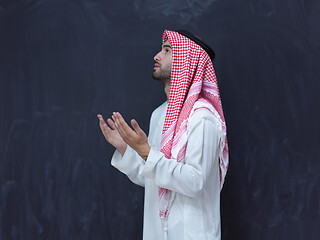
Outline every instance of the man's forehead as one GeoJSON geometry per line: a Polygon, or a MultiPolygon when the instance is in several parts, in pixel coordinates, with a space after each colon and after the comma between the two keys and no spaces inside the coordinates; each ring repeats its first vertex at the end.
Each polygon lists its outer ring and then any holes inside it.
{"type": "Polygon", "coordinates": [[[171,46],[169,39],[168,39],[161,45],[163,46],[168,45],[166,46],[171,46]]]}

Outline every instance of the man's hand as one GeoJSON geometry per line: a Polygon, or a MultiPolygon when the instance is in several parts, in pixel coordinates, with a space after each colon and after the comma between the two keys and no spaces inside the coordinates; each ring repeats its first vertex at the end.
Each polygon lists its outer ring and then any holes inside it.
{"type": "Polygon", "coordinates": [[[116,112],[114,112],[112,116],[113,119],[115,124],[115,127],[122,138],[132,149],[134,149],[144,160],[148,155],[151,147],[149,146],[147,136],[144,132],[139,126],[136,120],[132,119],[131,124],[134,130],[132,130],[122,117],[120,113],[116,112]]]}
{"type": "Polygon", "coordinates": [[[116,128],[115,124],[112,120],[108,118],[107,121],[107,123],[105,122],[102,115],[98,114],[97,117],[99,118],[99,122],[101,130],[106,140],[112,145],[116,148],[117,148],[121,155],[124,155],[127,145],[125,141],[123,140],[118,131],[116,128]],[[109,126],[107,124],[108,122],[109,126]]]}

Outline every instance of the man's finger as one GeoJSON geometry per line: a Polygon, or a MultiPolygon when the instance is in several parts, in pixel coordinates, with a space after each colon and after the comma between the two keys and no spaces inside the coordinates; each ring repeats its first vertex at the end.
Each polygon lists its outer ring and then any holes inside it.
{"type": "Polygon", "coordinates": [[[112,119],[114,123],[115,128],[118,130],[118,121],[114,115],[112,115],[112,119]]]}
{"type": "Polygon", "coordinates": [[[98,114],[100,115],[97,115],[99,119],[99,122],[100,128],[107,141],[109,141],[109,135],[111,132],[112,131],[105,122],[102,116],[103,115],[98,114]]]}
{"type": "Polygon", "coordinates": [[[139,134],[143,134],[144,132],[140,127],[138,123],[135,119],[132,119],[131,122],[131,124],[135,131],[139,134]]]}
{"type": "Polygon", "coordinates": [[[118,125],[121,126],[121,127],[126,134],[130,135],[134,134],[133,130],[130,127],[126,122],[123,117],[122,117],[120,113],[115,113],[115,115],[117,122],[118,125]]]}
{"type": "Polygon", "coordinates": [[[101,130],[104,131],[106,127],[108,127],[104,120],[102,115],[98,114],[97,117],[99,118],[99,122],[101,130]]]}
{"type": "Polygon", "coordinates": [[[100,122],[103,121],[104,122],[103,116],[101,114],[97,114],[97,116],[100,122]]]}
{"type": "Polygon", "coordinates": [[[115,123],[109,118],[108,117],[107,122],[112,129],[115,130],[116,128],[115,123]]]}
{"type": "Polygon", "coordinates": [[[124,141],[127,143],[128,139],[128,135],[123,129],[121,125],[117,123],[117,128],[116,126],[117,130],[124,141]]]}
{"type": "Polygon", "coordinates": [[[120,123],[118,118],[115,114],[115,112],[112,116],[113,122],[114,120],[114,125],[116,129],[119,133],[122,138],[125,139],[126,137],[126,133],[123,129],[122,125],[120,123]]]}

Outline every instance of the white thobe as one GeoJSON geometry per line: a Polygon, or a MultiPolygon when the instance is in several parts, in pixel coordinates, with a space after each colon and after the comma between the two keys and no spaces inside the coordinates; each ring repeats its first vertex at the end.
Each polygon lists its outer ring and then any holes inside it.
{"type": "Polygon", "coordinates": [[[141,158],[133,149],[128,146],[123,156],[116,150],[110,163],[119,170],[127,175],[131,181],[145,188],[143,240],[161,240],[165,239],[164,229],[159,216],[159,198],[158,191],[159,187],[165,188],[177,193],[172,203],[167,220],[167,240],[220,240],[221,236],[220,217],[220,186],[219,163],[218,158],[220,149],[219,146],[223,132],[221,124],[213,115],[209,110],[205,109],[198,110],[189,118],[187,127],[188,139],[185,158],[185,163],[179,163],[174,160],[165,158],[164,154],[160,152],[160,145],[162,133],[168,102],[165,102],[152,113],[148,141],[151,148],[150,152],[146,161],[141,158]]]}

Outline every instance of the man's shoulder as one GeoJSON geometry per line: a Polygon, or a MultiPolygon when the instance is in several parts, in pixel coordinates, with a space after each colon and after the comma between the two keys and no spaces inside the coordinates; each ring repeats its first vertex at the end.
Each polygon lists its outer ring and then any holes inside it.
{"type": "Polygon", "coordinates": [[[160,116],[166,109],[168,104],[166,100],[164,103],[163,103],[155,109],[152,113],[151,118],[160,116]]]}
{"type": "Polygon", "coordinates": [[[209,121],[215,124],[218,129],[222,129],[222,123],[220,117],[218,113],[212,106],[202,105],[198,104],[200,105],[195,105],[191,112],[188,122],[188,127],[189,129],[195,127],[193,126],[197,126],[201,121],[209,121]]]}

